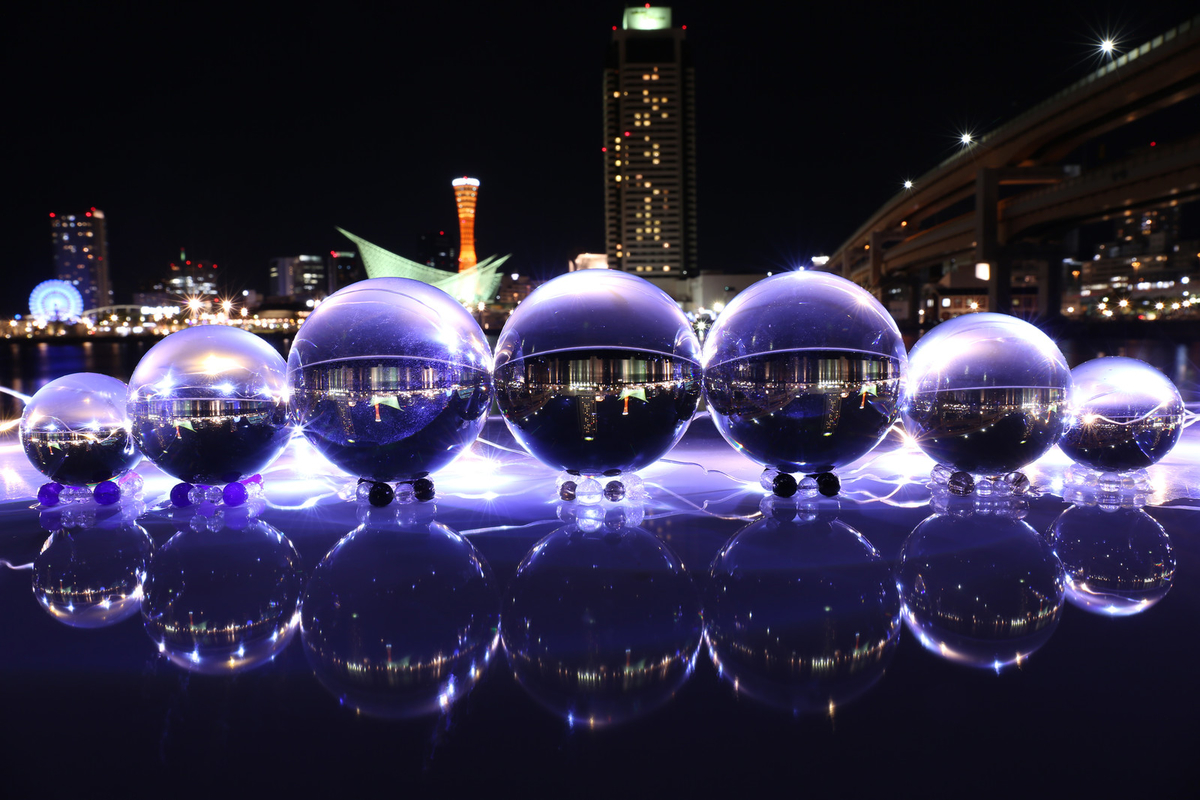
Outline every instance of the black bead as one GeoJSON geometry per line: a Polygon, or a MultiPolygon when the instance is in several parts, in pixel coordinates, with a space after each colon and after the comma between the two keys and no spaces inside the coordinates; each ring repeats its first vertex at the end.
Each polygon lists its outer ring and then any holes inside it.
{"type": "Polygon", "coordinates": [[[830,472],[823,472],[815,476],[819,493],[827,497],[835,497],[840,491],[840,481],[837,476],[830,472]]]}
{"type": "Polygon", "coordinates": [[[621,474],[621,469],[609,469],[602,472],[603,476],[608,477],[615,477],[621,474]]]}
{"type": "Polygon", "coordinates": [[[623,484],[620,481],[614,480],[607,483],[603,490],[604,497],[608,500],[613,502],[617,502],[625,498],[626,490],[623,484]]]}
{"type": "Polygon", "coordinates": [[[564,501],[570,502],[575,500],[577,487],[575,482],[571,481],[564,481],[559,488],[560,498],[564,501]]]}
{"type": "Polygon", "coordinates": [[[797,482],[794,476],[788,473],[782,472],[775,476],[772,482],[772,486],[774,495],[779,497],[786,498],[794,496],[798,487],[797,482]]]}
{"type": "Polygon", "coordinates": [[[427,502],[433,500],[435,496],[435,490],[434,483],[427,478],[422,477],[415,480],[412,484],[415,500],[422,502],[427,502]]]}
{"type": "Polygon", "coordinates": [[[971,474],[964,471],[960,471],[952,474],[947,482],[947,486],[950,493],[959,496],[965,496],[971,494],[975,487],[975,481],[971,474]]]}
{"type": "Polygon", "coordinates": [[[382,482],[374,482],[370,488],[368,498],[371,505],[378,507],[383,507],[392,502],[394,495],[394,490],[389,484],[382,482]]]}

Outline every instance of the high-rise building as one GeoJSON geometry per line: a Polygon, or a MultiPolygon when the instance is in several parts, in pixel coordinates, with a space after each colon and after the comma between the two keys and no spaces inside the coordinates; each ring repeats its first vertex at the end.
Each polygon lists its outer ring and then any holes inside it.
{"type": "Polygon", "coordinates": [[[271,259],[269,275],[269,293],[273,296],[318,299],[328,295],[328,281],[325,258],[314,255],[299,255],[271,259]]]}
{"type": "Polygon", "coordinates": [[[475,268],[477,261],[474,239],[474,227],[477,198],[480,180],[464,176],[451,182],[455,193],[460,232],[460,242],[458,262],[458,268],[460,272],[475,268]]]}
{"type": "Polygon", "coordinates": [[[445,230],[441,230],[422,234],[419,238],[415,260],[425,265],[456,273],[459,269],[457,248],[455,247],[453,237],[447,234],[445,230]]]}
{"type": "Polygon", "coordinates": [[[673,27],[670,7],[645,6],[626,9],[620,29],[614,28],[603,84],[604,96],[603,144],[605,189],[606,249],[609,267],[656,276],[689,277],[698,273],[696,237],[696,162],[694,109],[694,74],[684,27],[673,27]]]}
{"type": "Polygon", "coordinates": [[[329,293],[333,293],[353,283],[367,278],[365,268],[356,251],[352,250],[337,251],[331,250],[327,262],[329,293]]]}
{"type": "Polygon", "coordinates": [[[84,213],[74,215],[50,214],[55,277],[68,282],[75,286],[82,296],[85,310],[112,305],[113,299],[107,250],[105,215],[94,207],[84,213]]]}

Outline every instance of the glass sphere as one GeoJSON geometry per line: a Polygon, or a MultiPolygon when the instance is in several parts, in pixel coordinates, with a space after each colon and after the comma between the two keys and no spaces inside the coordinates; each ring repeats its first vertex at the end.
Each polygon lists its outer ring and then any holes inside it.
{"type": "Polygon", "coordinates": [[[523,559],[510,586],[502,612],[501,631],[509,663],[522,687],[544,706],[574,726],[599,727],[641,716],[669,700],[690,676],[702,636],[701,598],[680,561],[657,537],[639,528],[603,525],[589,532],[572,523],[541,539],[523,559]]]}
{"type": "Polygon", "coordinates": [[[901,409],[906,429],[923,451],[940,464],[975,474],[1002,474],[1018,470],[1043,456],[1057,441],[1067,420],[1067,399],[1072,377],[1061,351],[1045,333],[1021,319],[997,313],[967,314],[939,324],[917,342],[909,356],[909,371],[901,409]]]}
{"type": "Polygon", "coordinates": [[[142,459],[133,440],[130,418],[126,408],[127,386],[118,379],[96,373],[76,373],[51,381],[36,392],[26,406],[20,422],[19,437],[27,457],[36,469],[53,480],[69,486],[79,486],[108,480],[132,468],[142,459]]]}
{"type": "Polygon", "coordinates": [[[444,525],[434,522],[396,524],[394,517],[390,523],[367,522],[341,539],[316,568],[305,590],[301,615],[301,634],[306,656],[321,683],[345,705],[366,714],[388,718],[404,718],[444,711],[467,693],[484,673],[496,646],[500,595],[487,562],[465,538],[444,525]]]}
{"type": "Polygon", "coordinates": [[[1145,611],[1164,597],[1172,586],[1176,561],[1168,535],[1162,525],[1143,510],[1131,508],[1103,508],[1096,506],[1074,506],[1064,511],[1051,526],[1050,537],[1054,551],[1063,564],[1066,574],[1067,601],[1084,610],[1104,616],[1128,616],[1145,611]]]}
{"type": "Polygon", "coordinates": [[[258,666],[282,651],[293,635],[298,619],[297,610],[303,579],[302,560],[289,539],[273,527],[259,520],[251,520],[237,528],[204,526],[190,527],[176,534],[153,554],[145,583],[142,611],[146,632],[172,662],[188,670],[208,674],[226,674],[258,666]]]}
{"type": "Polygon", "coordinates": [[[133,421],[134,438],[145,456],[167,474],[185,482],[207,484],[228,483],[261,471],[279,455],[290,437],[286,411],[286,371],[282,357],[263,339],[241,329],[220,325],[202,325],[175,332],[153,346],[141,359],[131,378],[128,409],[133,421]]]}
{"type": "Polygon", "coordinates": [[[1139,360],[1122,357],[1104,357],[1085,362],[1072,371],[1073,386],[1069,400],[1070,415],[1059,443],[1060,449],[1072,460],[1099,471],[1127,471],[1148,467],[1164,458],[1180,439],[1184,425],[1185,409],[1181,396],[1172,382],[1158,370],[1139,360]]]}
{"type": "Polygon", "coordinates": [[[1046,539],[1025,522],[1003,513],[1004,503],[983,513],[956,508],[945,514],[935,514],[920,522],[903,544],[895,574],[905,620],[926,649],[947,660],[976,667],[997,669],[1019,663],[1041,647],[1050,637],[1060,621],[1066,583],[1063,568],[1046,539]]]}
{"type": "Polygon", "coordinates": [[[823,272],[794,270],[755,283],[734,298],[719,317],[704,343],[705,393],[716,427],[731,445],[759,463],[787,472],[823,473],[857,460],[876,446],[896,420],[907,359],[901,334],[889,313],[870,294],[848,280],[823,272]]]}
{"type": "Polygon", "coordinates": [[[73,627],[96,628],[112,625],[137,613],[141,605],[143,583],[153,550],[153,543],[146,530],[136,523],[117,515],[112,526],[101,525],[81,530],[61,530],[53,532],[34,561],[33,592],[40,605],[57,620],[73,627]]]}
{"type": "Polygon", "coordinates": [[[900,602],[890,566],[858,531],[838,520],[816,519],[807,523],[765,518],[746,526],[726,544],[713,560],[704,606],[707,643],[720,675],[740,692],[763,703],[794,714],[825,713],[862,695],[880,679],[895,653],[901,627],[900,602]]]}
{"type": "Polygon", "coordinates": [[[685,433],[699,401],[701,377],[698,341],[687,319],[667,294],[643,279],[621,271],[591,268],[562,275],[535,290],[511,315],[497,342],[495,376],[498,405],[513,435],[533,456],[550,467],[594,476],[610,470],[633,471],[655,462],[671,449],[685,433]]]}
{"type": "Polygon", "coordinates": [[[287,363],[293,416],[310,442],[334,464],[354,476],[380,481],[412,480],[442,468],[472,444],[483,427],[491,400],[490,351],[481,328],[463,306],[443,291],[420,281],[402,278],[375,278],[354,283],[325,299],[308,318],[295,338],[287,363]]]}

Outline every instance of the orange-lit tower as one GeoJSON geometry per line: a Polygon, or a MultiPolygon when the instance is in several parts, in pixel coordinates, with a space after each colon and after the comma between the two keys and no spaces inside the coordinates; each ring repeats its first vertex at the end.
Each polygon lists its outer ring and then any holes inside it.
{"type": "Polygon", "coordinates": [[[455,194],[460,229],[459,272],[464,272],[473,269],[477,262],[474,239],[474,227],[477,197],[480,180],[464,176],[452,182],[455,194]]]}

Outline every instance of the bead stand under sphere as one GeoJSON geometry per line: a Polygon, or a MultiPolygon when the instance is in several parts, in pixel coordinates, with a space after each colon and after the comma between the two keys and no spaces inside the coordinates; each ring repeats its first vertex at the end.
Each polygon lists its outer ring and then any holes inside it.
{"type": "Polygon", "coordinates": [[[937,462],[939,469],[998,477],[1019,470],[1044,455],[1057,441],[1067,420],[1066,402],[1072,379],[1064,357],[1052,340],[1035,327],[1015,317],[992,313],[968,314],[940,324],[918,341],[910,354],[908,375],[902,406],[905,428],[923,451],[937,462]]]}
{"type": "Polygon", "coordinates": [[[221,325],[203,325],[175,332],[153,346],[140,361],[130,381],[129,409],[135,440],[145,456],[167,474],[187,483],[225,484],[262,471],[280,454],[290,438],[286,408],[286,370],[282,357],[264,340],[244,330],[221,325]]]}
{"type": "MultiPolygon", "coordinates": [[[[717,429],[735,449],[772,470],[816,476],[831,472],[864,456],[880,442],[898,417],[902,381],[907,365],[905,347],[895,321],[875,298],[852,282],[826,273],[800,271],[781,274],[753,284],[730,302],[706,338],[703,351],[705,393],[717,429]]],[[[820,479],[824,491],[836,492],[831,477],[820,479]]]]}
{"type": "Polygon", "coordinates": [[[600,476],[613,469],[628,474],[661,459],[683,436],[696,409],[701,389],[699,344],[688,320],[666,293],[639,277],[614,270],[583,270],[563,275],[538,288],[517,308],[503,328],[497,345],[495,375],[498,405],[514,438],[539,461],[558,470],[572,470],[584,476],[600,476]]]}
{"type": "Polygon", "coordinates": [[[1158,370],[1139,360],[1121,357],[1104,357],[1085,362],[1072,371],[1073,386],[1069,401],[1070,417],[1059,443],[1060,449],[1075,462],[1102,472],[1120,472],[1148,468],[1165,457],[1177,443],[1184,427],[1185,409],[1181,396],[1172,382],[1158,370]]]}
{"type": "Polygon", "coordinates": [[[429,284],[405,278],[375,278],[355,283],[324,299],[296,335],[287,363],[293,417],[311,444],[338,467],[353,476],[378,482],[415,481],[447,465],[473,443],[483,426],[491,399],[491,354],[481,328],[457,300],[429,284]]]}
{"type": "Polygon", "coordinates": [[[135,466],[141,458],[132,436],[132,424],[126,408],[127,386],[118,379],[96,373],[75,373],[51,381],[36,392],[26,406],[19,427],[20,442],[31,464],[54,483],[64,486],[80,487],[110,480],[135,466]]]}

